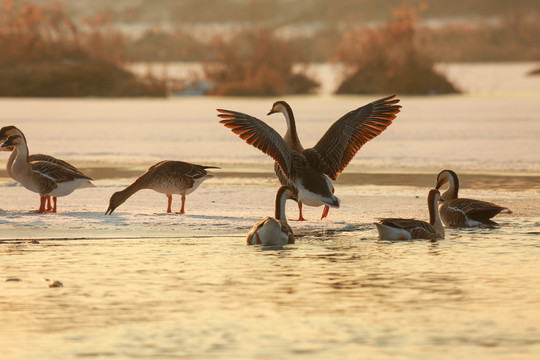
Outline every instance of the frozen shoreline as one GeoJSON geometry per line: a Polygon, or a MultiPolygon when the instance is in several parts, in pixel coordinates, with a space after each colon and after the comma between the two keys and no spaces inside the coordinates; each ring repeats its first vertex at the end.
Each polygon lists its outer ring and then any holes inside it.
{"type": "MultiPolygon", "coordinates": [[[[38,207],[39,196],[12,182],[0,181],[2,196],[0,204],[0,240],[63,239],[118,239],[141,238],[184,238],[237,236],[240,244],[244,242],[243,238],[254,223],[274,213],[274,196],[279,184],[274,177],[246,177],[238,178],[218,176],[205,182],[193,193],[186,197],[186,214],[166,214],[166,196],[150,190],[142,190],[126,201],[110,216],[105,214],[110,196],[130,184],[132,179],[95,180],[96,188],[81,189],[66,197],[58,198],[58,214],[36,214],[29,211],[38,207]]],[[[304,207],[305,222],[289,221],[296,235],[318,236],[327,232],[354,232],[359,236],[376,239],[376,231],[371,224],[379,218],[393,216],[427,219],[426,195],[432,186],[429,177],[411,176],[418,181],[410,184],[365,185],[336,183],[336,195],[341,199],[341,208],[331,209],[328,218],[320,220],[322,208],[304,207]]],[[[479,186],[486,177],[473,178],[464,182],[474,186],[461,188],[462,196],[488,200],[507,206],[513,210],[513,214],[499,216],[497,221],[509,225],[515,220],[531,219],[540,216],[540,207],[535,200],[540,196],[537,178],[531,178],[529,189],[506,188],[502,187],[483,189],[479,186]]],[[[286,208],[288,219],[296,219],[298,214],[296,203],[289,201],[286,208]]],[[[179,196],[173,196],[173,211],[177,211],[180,205],[179,196]]],[[[511,183],[512,178],[506,177],[500,181],[511,183]]]]}

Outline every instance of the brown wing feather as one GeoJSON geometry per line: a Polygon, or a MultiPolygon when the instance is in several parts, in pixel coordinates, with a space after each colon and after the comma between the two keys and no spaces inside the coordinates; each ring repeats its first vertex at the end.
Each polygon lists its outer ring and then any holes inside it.
{"type": "Polygon", "coordinates": [[[470,219],[486,223],[491,223],[490,219],[498,214],[502,211],[508,209],[490,202],[479,200],[463,198],[458,198],[448,202],[448,207],[457,208],[464,212],[470,219]]]}
{"type": "Polygon", "coordinates": [[[64,167],[74,172],[79,174],[84,175],[81,171],[74,166],[64,160],[58,159],[52,156],[43,154],[31,154],[28,159],[30,162],[37,161],[44,161],[54,163],[64,167]]]}
{"type": "Polygon", "coordinates": [[[180,161],[169,160],[165,160],[155,164],[148,169],[145,174],[159,174],[176,177],[184,177],[193,179],[197,179],[208,175],[206,169],[215,168],[217,169],[219,167],[211,166],[206,166],[180,161]]]}
{"type": "Polygon", "coordinates": [[[386,218],[379,220],[382,224],[393,227],[402,229],[408,231],[413,239],[434,239],[438,236],[432,225],[424,221],[420,220],[413,219],[393,218],[386,218]]]}
{"type": "Polygon", "coordinates": [[[218,115],[221,119],[220,123],[229,128],[241,138],[251,145],[257,148],[274,159],[278,164],[285,175],[290,178],[293,174],[293,157],[291,151],[281,136],[272,128],[262,121],[256,118],[246,114],[229,110],[217,109],[218,115]]]}
{"type": "Polygon", "coordinates": [[[59,183],[70,181],[77,179],[87,179],[91,180],[91,178],[76,172],[74,172],[57,164],[45,161],[36,161],[34,162],[30,162],[33,171],[39,173],[45,177],[51,179],[56,182],[59,183]]]}
{"type": "Polygon", "coordinates": [[[58,183],[72,181],[79,178],[89,178],[85,176],[78,173],[73,172],[57,164],[45,161],[35,161],[30,163],[33,172],[40,174],[42,179],[41,183],[40,194],[48,194],[56,188],[58,183]]]}
{"type": "Polygon", "coordinates": [[[365,143],[378,135],[388,127],[396,117],[401,107],[398,103],[400,99],[395,99],[395,94],[375,101],[350,112],[346,114],[334,123],[312,149],[307,149],[303,152],[310,162],[311,166],[335,180],[365,143]]]}

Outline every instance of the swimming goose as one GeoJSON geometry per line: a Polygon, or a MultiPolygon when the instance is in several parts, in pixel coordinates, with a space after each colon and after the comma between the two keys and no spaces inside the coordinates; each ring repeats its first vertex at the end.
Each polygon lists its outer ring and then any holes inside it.
{"type": "Polygon", "coordinates": [[[285,204],[287,199],[294,199],[294,195],[290,188],[286,186],[281,186],[278,190],[275,200],[275,218],[269,217],[256,223],[246,237],[247,245],[255,245],[257,244],[269,246],[281,246],[287,244],[294,244],[295,241],[293,232],[291,228],[287,223],[285,212],[285,204]]]}
{"type": "Polygon", "coordinates": [[[379,233],[379,239],[384,240],[401,240],[424,239],[434,240],[439,239],[444,239],[445,233],[438,211],[437,207],[440,196],[439,190],[433,189],[429,191],[427,203],[429,211],[430,219],[429,223],[419,220],[414,219],[388,218],[380,219],[380,223],[374,223],[379,233]]]}
{"type": "Polygon", "coordinates": [[[56,212],[56,197],[67,196],[77,189],[89,187],[94,187],[90,177],[74,172],[60,165],[45,161],[37,161],[29,162],[28,157],[28,148],[24,137],[19,135],[11,135],[0,147],[14,147],[17,153],[12,165],[11,170],[13,178],[18,181],[26,188],[40,194],[40,208],[34,212],[43,213],[47,211],[45,204],[47,195],[52,196],[54,201],[52,212],[56,212]]]}
{"type": "MultiPolygon", "coordinates": [[[[49,155],[39,154],[33,154],[28,156],[28,162],[40,161],[44,161],[54,163],[64,167],[74,172],[79,174],[84,175],[81,171],[74,166],[65,161],[56,158],[49,155]]],[[[0,141],[5,141],[9,136],[14,135],[20,135],[26,143],[26,139],[24,135],[21,130],[14,126],[6,126],[0,129],[0,141]]],[[[6,165],[6,169],[8,176],[15,179],[11,171],[12,165],[17,155],[17,152],[13,146],[9,146],[4,148],[0,148],[0,151],[12,151],[9,157],[6,165]]],[[[51,205],[50,197],[51,196],[47,195],[47,211],[51,211],[54,209],[51,205]]],[[[52,200],[56,203],[56,197],[52,200]]]]}
{"type": "Polygon", "coordinates": [[[217,109],[222,124],[229,128],[247,142],[273,158],[284,176],[283,180],[291,189],[297,201],[309,206],[317,206],[326,205],[330,207],[339,208],[339,200],[333,193],[333,186],[330,179],[335,180],[348,164],[363,144],[375,137],[387,128],[400,110],[401,106],[396,105],[399,101],[394,95],[378,100],[352,111],[343,116],[333,124],[313,148],[303,149],[297,138],[292,111],[285,110],[290,129],[284,139],[272,128],[262,121],[249,115],[231,110],[217,109]]]}
{"type": "Polygon", "coordinates": [[[497,205],[493,203],[479,200],[463,198],[458,198],[459,182],[457,174],[451,170],[443,170],[438,175],[436,188],[438,189],[448,182],[449,188],[443,193],[441,197],[443,201],[439,209],[443,223],[448,227],[463,227],[486,226],[497,226],[498,224],[490,219],[503,211],[506,213],[512,213],[508,208],[497,205]]]}
{"type": "Polygon", "coordinates": [[[176,194],[181,195],[181,210],[176,214],[184,214],[185,196],[191,193],[205,180],[215,176],[205,170],[212,168],[216,169],[219,167],[198,165],[180,161],[165,160],[151,166],[146,172],[139,177],[129,186],[125,189],[117,192],[112,195],[110,199],[110,204],[105,214],[112,214],[114,210],[134,194],[140,190],[145,189],[151,189],[155,191],[166,195],[168,199],[167,213],[171,213],[172,198],[172,194],[176,194]]]}

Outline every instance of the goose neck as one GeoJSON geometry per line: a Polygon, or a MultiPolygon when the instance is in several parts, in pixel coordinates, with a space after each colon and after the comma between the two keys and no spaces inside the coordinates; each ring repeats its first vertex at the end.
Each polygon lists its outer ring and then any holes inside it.
{"type": "Polygon", "coordinates": [[[459,185],[459,181],[456,175],[452,174],[449,174],[448,178],[447,176],[449,186],[447,190],[443,193],[441,197],[445,200],[450,200],[457,199],[458,197],[459,185]]]}
{"type": "Polygon", "coordinates": [[[14,147],[9,157],[6,166],[7,175],[13,178],[12,171],[12,166],[16,158],[18,153],[16,148],[14,147]]]}
{"type": "Polygon", "coordinates": [[[437,233],[443,237],[444,237],[444,227],[440,218],[438,207],[438,204],[439,198],[437,195],[432,201],[428,203],[429,213],[430,219],[429,223],[436,229],[437,233]]]}
{"type": "Polygon", "coordinates": [[[275,204],[275,218],[282,221],[286,223],[287,221],[285,211],[286,200],[291,197],[292,193],[290,189],[286,186],[281,186],[278,191],[276,195],[275,204]]]}
{"type": "Polygon", "coordinates": [[[120,192],[125,198],[126,199],[128,198],[140,190],[148,188],[147,184],[145,180],[141,178],[138,178],[135,182],[130,185],[120,192]]]}
{"type": "Polygon", "coordinates": [[[286,120],[287,127],[287,131],[284,138],[288,146],[293,149],[300,152],[304,149],[303,148],[300,142],[297,131],[294,115],[291,108],[288,106],[286,106],[283,112],[286,120]]]}
{"type": "Polygon", "coordinates": [[[14,151],[15,153],[16,151],[16,158],[24,159],[27,161],[28,161],[29,151],[26,142],[21,143],[23,144],[19,144],[15,146],[14,151]]]}

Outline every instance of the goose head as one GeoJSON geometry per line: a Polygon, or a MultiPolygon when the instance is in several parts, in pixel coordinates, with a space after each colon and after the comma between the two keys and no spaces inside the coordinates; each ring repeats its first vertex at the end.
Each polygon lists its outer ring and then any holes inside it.
{"type": "Polygon", "coordinates": [[[7,148],[10,149],[25,144],[25,141],[23,137],[19,135],[10,135],[0,146],[3,149],[7,148]]]}
{"type": "Polygon", "coordinates": [[[121,205],[126,199],[126,197],[122,191],[117,191],[119,192],[116,192],[111,196],[109,206],[105,214],[111,215],[117,207],[121,205]]]}
{"type": "Polygon", "coordinates": [[[287,125],[287,132],[283,137],[288,146],[296,151],[301,152],[304,150],[301,144],[297,133],[294,115],[292,109],[289,104],[282,100],[275,102],[270,110],[267,115],[278,113],[282,113],[285,117],[287,125]]]}
{"type": "Polygon", "coordinates": [[[269,111],[267,115],[270,115],[276,113],[282,113],[286,115],[293,112],[290,106],[284,101],[280,100],[275,102],[274,103],[270,111],[269,111]]]}
{"type": "MultiPolygon", "coordinates": [[[[17,135],[24,136],[20,130],[14,126],[5,126],[0,129],[0,141],[4,141],[8,139],[9,137],[13,135],[17,135]]],[[[1,146],[0,151],[12,151],[14,147],[15,146],[5,146],[7,147],[2,147],[1,146]]]]}
{"type": "Polygon", "coordinates": [[[0,141],[6,140],[9,136],[14,135],[21,135],[22,137],[22,133],[17,127],[13,126],[5,126],[0,129],[0,141]]]}
{"type": "Polygon", "coordinates": [[[456,199],[458,195],[459,187],[459,182],[457,174],[453,171],[447,169],[440,172],[437,177],[437,183],[435,189],[440,189],[444,184],[448,183],[449,187],[447,191],[441,195],[441,199],[446,200],[456,199]]]}

